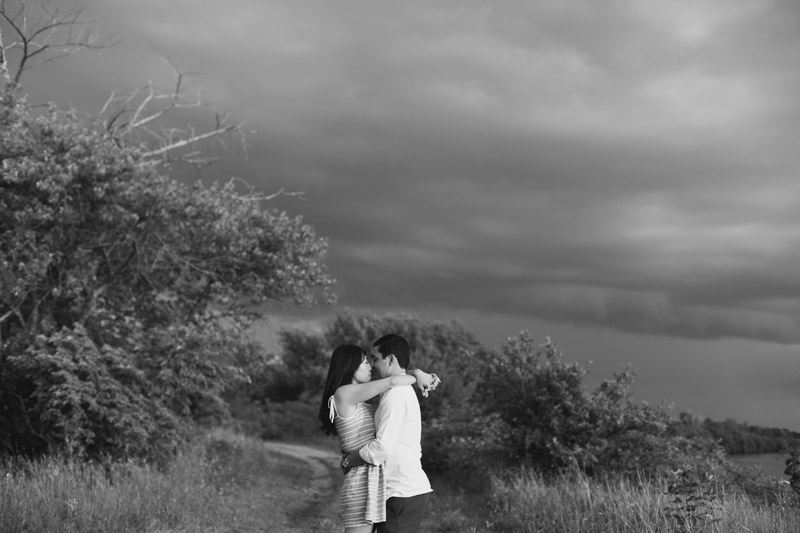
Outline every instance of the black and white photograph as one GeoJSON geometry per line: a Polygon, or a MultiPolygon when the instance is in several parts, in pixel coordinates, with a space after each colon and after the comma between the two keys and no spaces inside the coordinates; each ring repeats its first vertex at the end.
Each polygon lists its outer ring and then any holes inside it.
{"type": "Polygon", "coordinates": [[[800,3],[787,0],[308,1],[304,0],[0,0],[0,533],[160,533],[431,532],[448,533],[797,532],[800,528],[800,40],[800,3]]]}

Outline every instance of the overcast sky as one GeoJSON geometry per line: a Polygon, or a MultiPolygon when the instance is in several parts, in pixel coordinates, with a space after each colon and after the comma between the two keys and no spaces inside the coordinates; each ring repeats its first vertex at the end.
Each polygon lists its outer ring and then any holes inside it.
{"type": "Polygon", "coordinates": [[[597,0],[454,1],[150,0],[90,0],[90,12],[108,34],[120,32],[124,41],[112,50],[73,57],[30,73],[26,86],[33,96],[97,112],[111,89],[126,89],[152,80],[168,88],[172,72],[163,57],[204,75],[191,79],[214,109],[233,112],[249,129],[247,157],[235,147],[209,172],[217,177],[240,176],[266,192],[282,187],[305,192],[305,202],[291,196],[276,204],[302,217],[330,241],[330,269],[338,281],[339,305],[383,311],[401,310],[438,318],[459,318],[492,347],[525,328],[538,337],[552,336],[570,360],[593,361],[592,376],[599,381],[629,361],[638,372],[637,396],[652,402],[673,402],[678,411],[800,429],[800,8],[796,0],[597,0]]]}

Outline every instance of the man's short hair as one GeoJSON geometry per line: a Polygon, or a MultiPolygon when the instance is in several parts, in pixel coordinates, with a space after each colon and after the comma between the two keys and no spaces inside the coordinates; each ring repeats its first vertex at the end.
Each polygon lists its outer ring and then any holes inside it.
{"type": "Polygon", "coordinates": [[[408,341],[402,336],[395,334],[387,334],[374,341],[373,346],[380,353],[383,358],[391,354],[395,356],[400,367],[404,369],[408,368],[410,361],[410,347],[408,341]]]}

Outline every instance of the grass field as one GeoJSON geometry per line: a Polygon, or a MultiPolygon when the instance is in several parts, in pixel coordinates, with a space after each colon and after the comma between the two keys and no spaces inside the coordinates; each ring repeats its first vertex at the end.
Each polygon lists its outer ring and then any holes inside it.
{"type": "MultiPolygon", "coordinates": [[[[52,458],[35,463],[4,464],[0,473],[0,530],[4,533],[130,533],[134,532],[159,533],[228,533],[323,531],[336,530],[330,515],[335,511],[334,503],[310,491],[311,475],[305,462],[289,456],[267,452],[261,442],[222,432],[211,435],[197,442],[164,471],[131,463],[108,469],[52,458]]],[[[323,492],[332,494],[335,489],[332,481],[323,492]]]]}
{"type": "Polygon", "coordinates": [[[763,487],[763,501],[737,490],[726,492],[725,487],[715,486],[713,480],[709,480],[705,487],[687,484],[679,494],[669,493],[665,484],[646,481],[633,482],[620,480],[614,482],[596,483],[584,477],[577,476],[546,482],[534,474],[522,471],[501,481],[496,480],[493,490],[495,505],[495,531],[511,531],[523,533],[623,533],[734,532],[795,533],[800,531],[800,509],[788,486],[772,481],[763,487]]]}
{"type": "MultiPolygon", "coordinates": [[[[272,450],[263,442],[219,430],[198,440],[165,470],[129,463],[108,468],[51,458],[34,463],[25,462],[0,464],[0,532],[5,533],[259,533],[329,532],[342,530],[336,517],[340,477],[334,462],[318,461],[315,475],[306,460],[272,450]]],[[[783,484],[766,485],[762,498],[721,490],[715,498],[700,495],[677,503],[662,485],[646,482],[597,483],[580,476],[546,482],[531,472],[522,471],[494,478],[484,486],[461,479],[431,476],[434,491],[422,531],[437,533],[513,532],[524,533],[629,533],[728,532],[793,533],[800,531],[800,506],[792,503],[790,490],[783,484]]],[[[311,443],[316,448],[330,452],[326,443],[311,443]]]]}

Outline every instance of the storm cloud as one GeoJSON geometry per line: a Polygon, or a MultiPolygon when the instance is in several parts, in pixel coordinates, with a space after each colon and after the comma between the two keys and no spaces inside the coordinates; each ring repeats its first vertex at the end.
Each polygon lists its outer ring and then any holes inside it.
{"type": "Polygon", "coordinates": [[[31,75],[29,88],[34,98],[63,100],[91,111],[102,105],[102,93],[151,80],[170,86],[172,70],[163,57],[202,75],[189,80],[215,108],[230,109],[248,128],[246,154],[227,153],[205,178],[241,177],[263,190],[305,191],[304,202],[293,196],[277,199],[275,206],[300,215],[330,241],[330,262],[342,305],[371,308],[436,309],[446,314],[500,315],[677,339],[737,339],[793,346],[800,341],[800,117],[800,4],[786,0],[611,0],[605,1],[409,2],[258,0],[93,1],[89,10],[108,32],[120,32],[125,40],[113,50],[73,59],[31,75]]]}

